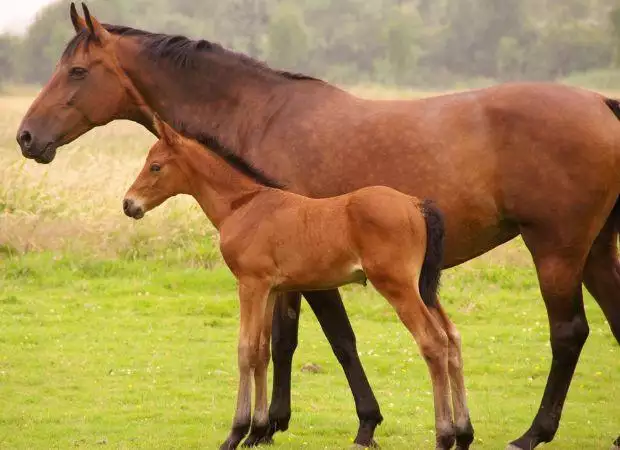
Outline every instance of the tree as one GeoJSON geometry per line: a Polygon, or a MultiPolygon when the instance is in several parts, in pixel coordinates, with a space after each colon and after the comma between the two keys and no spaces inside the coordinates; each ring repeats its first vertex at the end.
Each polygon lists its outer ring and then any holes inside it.
{"type": "Polygon", "coordinates": [[[16,39],[8,35],[4,34],[0,36],[0,90],[4,82],[13,78],[14,76],[14,58],[13,54],[16,47],[15,43],[16,39]]]}
{"type": "Polygon", "coordinates": [[[286,3],[282,3],[275,12],[271,21],[267,33],[268,60],[276,66],[289,69],[293,69],[302,61],[306,59],[309,49],[309,38],[301,12],[296,8],[286,3]]]}
{"type": "Polygon", "coordinates": [[[410,5],[406,5],[393,8],[388,15],[384,28],[382,37],[385,44],[387,57],[394,81],[398,84],[402,84],[412,79],[422,50],[419,44],[419,39],[423,25],[422,21],[416,9],[410,5]]]}

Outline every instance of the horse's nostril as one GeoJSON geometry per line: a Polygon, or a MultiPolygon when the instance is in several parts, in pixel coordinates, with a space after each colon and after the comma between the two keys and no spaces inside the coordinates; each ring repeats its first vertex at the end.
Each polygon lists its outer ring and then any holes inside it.
{"type": "Polygon", "coordinates": [[[19,143],[23,146],[27,148],[29,148],[32,143],[32,136],[30,132],[25,130],[20,133],[19,138],[19,143]]]}
{"type": "Polygon", "coordinates": [[[125,213],[128,213],[130,205],[130,204],[129,200],[125,199],[123,202],[123,209],[125,213]]]}

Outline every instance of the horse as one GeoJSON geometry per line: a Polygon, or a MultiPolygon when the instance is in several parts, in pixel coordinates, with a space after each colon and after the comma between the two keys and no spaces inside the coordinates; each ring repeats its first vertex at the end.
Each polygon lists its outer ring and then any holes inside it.
{"type": "MultiPolygon", "coordinates": [[[[431,204],[384,186],[367,187],[335,197],[314,199],[283,190],[241,158],[230,158],[231,152],[220,146],[207,147],[176,132],[154,115],[155,127],[160,137],[150,150],[144,166],[124,198],[123,209],[127,216],[137,220],[175,194],[188,194],[194,198],[220,235],[220,250],[226,264],[237,279],[240,310],[240,328],[238,346],[239,383],[236,410],[231,431],[220,450],[236,449],[250,428],[265,431],[268,426],[267,393],[267,372],[272,319],[276,292],[329,289],[351,283],[370,283],[387,299],[417,343],[428,366],[433,388],[436,424],[436,449],[449,450],[455,441],[451,410],[448,365],[448,330],[455,328],[439,304],[437,294],[442,260],[444,229],[441,213],[431,204]],[[252,375],[254,380],[255,406],[251,416],[252,375]]],[[[455,402],[460,400],[464,393],[456,393],[455,402]]]]}
{"type": "MultiPolygon", "coordinates": [[[[386,185],[408,194],[434,200],[444,214],[446,230],[444,268],[457,266],[521,235],[534,263],[549,321],[552,361],[542,400],[530,428],[508,445],[514,449],[531,449],[554,438],[572,377],[589,329],[583,305],[582,285],[588,289],[604,313],[615,339],[620,342],[620,265],[617,252],[617,238],[620,227],[620,126],[620,103],[594,92],[550,83],[514,83],[418,100],[365,100],[313,77],[275,70],[211,42],[137,30],[80,18],[73,7],[71,16],[76,34],[66,47],[52,77],[27,111],[16,135],[24,156],[46,164],[52,161],[58,148],[97,126],[119,119],[133,120],[156,134],[151,117],[142,110],[111,70],[123,70],[156,112],[175,129],[198,140],[215,138],[296,193],[318,198],[338,195],[371,185],[386,185]]],[[[360,423],[355,442],[363,446],[372,445],[374,429],[383,419],[357,354],[355,339],[337,290],[304,292],[344,370],[353,394],[360,423]]],[[[289,425],[291,360],[297,343],[300,295],[289,294],[275,305],[272,344],[274,368],[273,393],[269,412],[270,428],[265,440],[289,425]]],[[[458,442],[474,439],[470,421],[456,422],[458,442]]],[[[451,352],[460,352],[460,335],[448,335],[451,352]]]]}

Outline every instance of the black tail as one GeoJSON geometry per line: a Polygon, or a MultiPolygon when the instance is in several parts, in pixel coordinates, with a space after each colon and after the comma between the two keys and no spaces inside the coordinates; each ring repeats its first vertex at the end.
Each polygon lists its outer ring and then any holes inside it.
{"type": "Polygon", "coordinates": [[[620,103],[618,100],[607,98],[605,98],[604,101],[605,103],[618,119],[620,119],[620,103]]]}
{"type": "MultiPolygon", "coordinates": [[[[620,198],[619,196],[614,207],[611,214],[614,222],[614,226],[616,233],[620,233],[620,198]]],[[[605,103],[617,118],[620,120],[620,101],[614,99],[606,98],[604,100],[605,103]]]]}
{"type": "Polygon", "coordinates": [[[419,282],[419,288],[421,296],[426,306],[433,307],[437,305],[437,294],[443,261],[445,227],[442,213],[434,204],[432,201],[426,200],[420,205],[425,218],[427,234],[427,244],[424,261],[422,267],[419,282]]]}

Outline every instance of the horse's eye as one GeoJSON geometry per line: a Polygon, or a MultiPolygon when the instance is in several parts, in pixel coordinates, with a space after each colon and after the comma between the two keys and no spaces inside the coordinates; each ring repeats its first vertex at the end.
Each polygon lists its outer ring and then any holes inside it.
{"type": "Polygon", "coordinates": [[[158,164],[155,163],[150,166],[150,171],[153,172],[159,172],[161,170],[161,166],[158,164]]]}
{"type": "Polygon", "coordinates": [[[69,76],[74,79],[83,79],[88,74],[88,70],[82,67],[72,67],[69,71],[69,76]]]}

